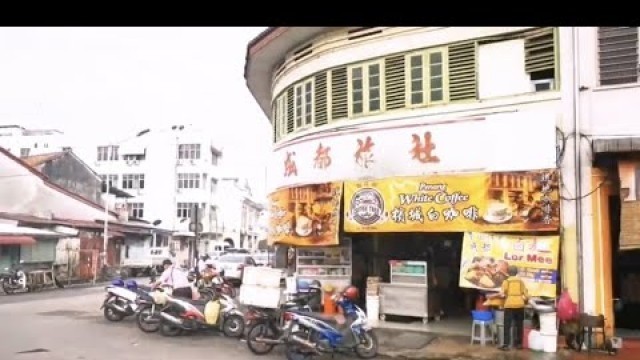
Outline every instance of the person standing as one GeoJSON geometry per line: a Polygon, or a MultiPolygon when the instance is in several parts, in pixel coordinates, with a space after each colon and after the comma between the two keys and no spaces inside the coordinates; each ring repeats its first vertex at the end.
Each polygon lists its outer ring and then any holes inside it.
{"type": "Polygon", "coordinates": [[[164,270],[158,281],[153,286],[167,286],[173,288],[172,294],[173,296],[191,299],[193,295],[192,289],[186,272],[176,267],[169,258],[162,262],[164,270]]]}
{"type": "Polygon", "coordinates": [[[523,326],[524,320],[524,310],[528,296],[528,292],[524,283],[518,276],[518,268],[515,266],[508,266],[508,273],[509,277],[502,283],[501,292],[504,299],[504,344],[499,348],[502,350],[508,350],[511,342],[511,328],[514,328],[513,334],[514,334],[513,344],[515,348],[522,349],[523,326]]]}

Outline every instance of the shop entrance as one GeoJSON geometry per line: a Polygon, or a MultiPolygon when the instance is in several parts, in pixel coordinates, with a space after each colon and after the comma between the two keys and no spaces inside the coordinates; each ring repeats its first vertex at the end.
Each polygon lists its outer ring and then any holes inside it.
{"type": "MultiPolygon", "coordinates": [[[[376,234],[351,234],[353,241],[353,284],[359,288],[362,294],[367,294],[367,278],[379,277],[383,285],[396,282],[400,283],[414,281],[412,278],[422,278],[420,263],[426,262],[426,282],[428,295],[425,300],[429,303],[427,307],[429,325],[448,322],[461,322],[460,330],[467,333],[470,320],[470,311],[473,307],[477,292],[472,289],[464,289],[459,287],[460,258],[462,254],[463,233],[380,233],[376,234]]],[[[418,310],[412,315],[403,315],[385,314],[384,303],[380,311],[386,322],[422,325],[423,319],[418,310]]],[[[414,302],[419,301],[421,289],[409,290],[402,288],[397,290],[397,297],[394,293],[393,298],[412,297],[414,302]]],[[[363,306],[366,296],[362,296],[363,306]]]]}
{"type": "Polygon", "coordinates": [[[640,249],[620,251],[621,205],[620,195],[609,196],[610,223],[612,246],[612,272],[613,298],[621,301],[614,306],[614,311],[616,330],[616,336],[627,337],[640,338],[640,249]]]}

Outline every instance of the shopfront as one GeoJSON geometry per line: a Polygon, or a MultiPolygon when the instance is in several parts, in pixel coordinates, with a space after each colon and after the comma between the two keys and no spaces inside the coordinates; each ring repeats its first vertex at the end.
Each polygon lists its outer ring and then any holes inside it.
{"type": "Polygon", "coordinates": [[[311,136],[276,147],[269,171],[270,195],[269,243],[293,247],[288,266],[296,276],[314,279],[339,287],[352,283],[360,288],[362,305],[366,305],[366,294],[380,294],[380,315],[387,321],[425,322],[460,317],[469,318],[478,292],[498,289],[505,264],[514,264],[521,268],[521,276],[530,278],[536,295],[554,296],[558,289],[560,214],[559,175],[555,167],[555,115],[547,113],[523,113],[422,124],[398,121],[397,126],[350,130],[334,135],[311,136]],[[512,136],[527,128],[527,136],[512,136]]]}

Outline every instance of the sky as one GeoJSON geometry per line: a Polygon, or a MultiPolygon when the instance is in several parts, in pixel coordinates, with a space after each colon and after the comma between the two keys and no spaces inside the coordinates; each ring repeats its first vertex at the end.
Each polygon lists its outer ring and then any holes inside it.
{"type": "Polygon", "coordinates": [[[247,43],[265,29],[264,27],[200,28],[196,27],[136,28],[6,28],[0,28],[0,125],[16,124],[29,128],[53,128],[63,131],[70,139],[74,147],[82,150],[94,147],[98,144],[130,137],[142,129],[161,129],[176,124],[190,124],[211,132],[213,138],[220,141],[227,170],[249,179],[254,195],[260,199],[265,196],[265,166],[271,145],[269,123],[247,88],[243,75],[247,43]],[[245,150],[248,142],[254,151],[245,150]],[[230,164],[244,164],[236,168],[230,164]]]}

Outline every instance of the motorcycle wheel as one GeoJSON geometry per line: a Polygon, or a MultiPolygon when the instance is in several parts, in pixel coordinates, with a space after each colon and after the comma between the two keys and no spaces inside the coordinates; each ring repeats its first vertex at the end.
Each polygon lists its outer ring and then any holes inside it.
{"type": "MultiPolygon", "coordinates": [[[[123,314],[111,308],[105,304],[103,312],[105,319],[112,322],[117,322],[121,321],[125,318],[125,314],[123,314]]],[[[112,298],[107,300],[107,304],[109,303],[112,298]]],[[[118,302],[117,298],[112,302],[118,302]]]]}
{"type": "Polygon", "coordinates": [[[243,336],[245,328],[243,317],[238,315],[231,315],[224,320],[223,327],[223,332],[225,336],[230,337],[234,337],[238,338],[243,336]]]}
{"type": "Polygon", "coordinates": [[[377,337],[373,331],[369,330],[362,335],[362,342],[358,344],[355,348],[355,352],[358,357],[362,359],[370,359],[375,358],[378,354],[378,341],[377,337]]]}
{"type": "Polygon", "coordinates": [[[247,345],[249,349],[253,354],[258,355],[265,355],[269,353],[274,349],[275,345],[271,344],[268,344],[255,340],[259,338],[273,339],[275,340],[276,336],[266,323],[259,323],[252,326],[249,330],[247,334],[247,345]]]}
{"type": "MultiPolygon", "coordinates": [[[[309,360],[313,359],[317,354],[303,346],[292,341],[286,341],[285,355],[287,360],[309,360]]],[[[305,332],[301,331],[302,332],[295,332],[291,334],[302,338],[308,338],[309,334],[305,332]]]]}
{"type": "Polygon", "coordinates": [[[138,326],[140,330],[146,333],[150,333],[157,332],[160,328],[160,321],[155,314],[153,314],[151,307],[145,307],[140,310],[136,317],[136,321],[138,326]]]}
{"type": "Polygon", "coordinates": [[[170,323],[166,321],[161,321],[160,326],[160,333],[164,336],[170,337],[174,337],[179,335],[183,332],[181,328],[170,323]]]}
{"type": "Polygon", "coordinates": [[[2,288],[5,293],[5,294],[10,295],[14,293],[14,289],[11,285],[6,282],[8,281],[7,279],[3,279],[2,284],[2,288]]]}

